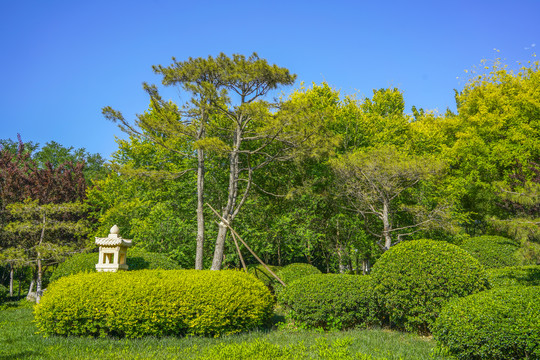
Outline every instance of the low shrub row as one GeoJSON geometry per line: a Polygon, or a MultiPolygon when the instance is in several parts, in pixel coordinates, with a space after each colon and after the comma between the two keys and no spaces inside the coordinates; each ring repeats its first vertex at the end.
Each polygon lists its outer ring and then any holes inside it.
{"type": "Polygon", "coordinates": [[[473,360],[488,359],[506,360],[523,359],[540,359],[540,287],[531,287],[516,286],[508,288],[498,288],[476,294],[453,301],[444,308],[433,327],[433,333],[443,352],[461,359],[473,360]]]}
{"type": "Polygon", "coordinates": [[[286,312],[286,316],[300,326],[339,329],[380,324],[401,330],[434,334],[440,344],[439,351],[464,359],[540,359],[540,288],[520,285],[539,285],[540,266],[513,267],[490,269],[487,275],[479,261],[462,248],[448,243],[428,240],[402,242],[384,253],[368,276],[324,274],[309,264],[292,264],[282,268],[272,267],[288,286],[282,287],[263,267],[251,266],[249,275],[239,271],[149,270],[114,273],[85,273],[61,278],[52,284],[35,311],[37,327],[46,334],[104,336],[109,335],[131,337],[177,335],[216,335],[233,333],[263,325],[271,315],[274,298],[269,290],[275,285],[278,300],[286,312]]]}
{"type": "Polygon", "coordinates": [[[383,254],[373,268],[372,275],[366,276],[311,275],[292,282],[278,295],[278,299],[288,311],[288,316],[293,320],[311,327],[335,327],[342,328],[373,323],[377,319],[384,325],[403,330],[427,333],[444,305],[452,298],[466,296],[486,289],[488,284],[482,265],[465,251],[454,245],[448,243],[429,240],[408,241],[392,248],[383,254]]]}
{"type": "Polygon", "coordinates": [[[494,269],[487,270],[487,273],[490,285],[494,288],[497,287],[505,287],[521,285],[522,286],[540,286],[540,266],[536,265],[532,265],[528,266],[518,266],[494,269]]]}
{"type": "Polygon", "coordinates": [[[293,263],[283,267],[278,271],[278,275],[286,284],[305,276],[316,274],[321,274],[321,271],[314,266],[306,263],[293,263]]]}
{"type": "Polygon", "coordinates": [[[6,287],[1,284],[0,285],[0,303],[4,302],[7,298],[9,293],[9,291],[6,287]]]}
{"type": "Polygon", "coordinates": [[[369,276],[364,276],[329,274],[315,274],[303,277],[289,284],[289,286],[280,293],[279,298],[280,303],[287,308],[289,318],[308,327],[318,327],[326,329],[345,329],[357,326],[364,326],[373,322],[371,301],[372,297],[372,288],[369,276]]]}
{"type": "Polygon", "coordinates": [[[519,265],[517,260],[516,253],[520,246],[518,242],[504,237],[496,236],[479,236],[477,237],[472,237],[464,241],[464,243],[460,246],[478,260],[481,264],[487,268],[498,268],[519,265]]]}
{"type": "Polygon", "coordinates": [[[263,284],[252,276],[239,271],[150,270],[110,273],[85,273],[64,277],[51,284],[40,302],[35,308],[35,321],[40,331],[47,334],[89,336],[115,336],[133,338],[145,336],[190,335],[217,335],[233,333],[261,326],[271,317],[273,305],[273,296],[263,284]]]}
{"type": "MultiPolygon", "coordinates": [[[[147,269],[162,269],[169,270],[180,269],[180,266],[163,254],[150,252],[140,249],[133,249],[128,251],[128,254],[126,262],[128,266],[128,271],[147,269]]],[[[59,265],[53,272],[49,281],[52,282],[65,276],[77,274],[83,272],[95,272],[95,266],[98,261],[98,253],[82,253],[80,254],[75,254],[59,265]]]]}
{"type": "Polygon", "coordinates": [[[287,316],[299,326],[343,329],[355,326],[364,326],[378,323],[398,329],[423,333],[433,333],[439,344],[439,352],[454,356],[458,359],[540,359],[540,287],[523,285],[540,285],[540,266],[527,266],[492,269],[486,274],[481,264],[467,252],[452,244],[427,240],[404,242],[384,253],[373,268],[372,275],[358,276],[322,274],[306,276],[292,282],[279,294],[278,299],[287,311],[287,316]]]}

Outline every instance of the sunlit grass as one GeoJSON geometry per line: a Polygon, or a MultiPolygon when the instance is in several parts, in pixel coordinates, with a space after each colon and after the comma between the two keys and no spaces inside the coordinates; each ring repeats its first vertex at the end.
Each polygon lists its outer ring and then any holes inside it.
{"type": "Polygon", "coordinates": [[[282,328],[266,331],[256,331],[239,335],[216,338],[195,337],[183,338],[168,337],[159,339],[150,337],[139,339],[85,338],[52,336],[48,337],[36,333],[31,306],[18,304],[9,304],[0,311],[0,360],[9,359],[103,359],[108,358],[153,359],[219,360],[262,359],[282,360],[289,359],[348,359],[371,360],[444,359],[431,353],[435,343],[432,339],[409,334],[378,329],[337,332],[323,332],[282,328]]]}

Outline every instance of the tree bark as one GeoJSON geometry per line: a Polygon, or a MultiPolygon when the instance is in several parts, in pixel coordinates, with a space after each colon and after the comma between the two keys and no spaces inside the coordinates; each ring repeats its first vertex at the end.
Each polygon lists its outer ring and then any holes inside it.
{"type": "Polygon", "coordinates": [[[345,273],[345,267],[343,263],[343,248],[341,243],[338,243],[337,248],[339,272],[341,274],[345,273]]]}
{"type": "Polygon", "coordinates": [[[219,229],[217,238],[214,252],[214,256],[212,265],[211,270],[221,270],[223,256],[224,250],[224,245],[225,239],[227,232],[227,226],[223,222],[219,222],[219,229]]]}
{"type": "Polygon", "coordinates": [[[195,270],[203,270],[204,241],[204,214],[203,210],[204,198],[204,176],[205,172],[204,161],[204,152],[201,148],[197,150],[198,160],[197,185],[197,244],[196,251],[195,270]]]}
{"type": "Polygon", "coordinates": [[[13,264],[10,264],[10,275],[9,292],[9,296],[12,297],[13,297],[13,291],[14,273],[14,268],[13,264]]]}
{"type": "Polygon", "coordinates": [[[22,288],[22,271],[19,270],[18,273],[18,298],[22,297],[21,296],[22,288]]]}
{"type": "Polygon", "coordinates": [[[383,212],[382,216],[383,226],[383,236],[385,240],[385,247],[384,251],[388,250],[392,245],[392,239],[390,234],[391,230],[391,225],[389,219],[389,205],[386,199],[383,203],[383,212]]]}
{"type": "Polygon", "coordinates": [[[43,269],[42,266],[41,255],[38,251],[37,268],[36,291],[36,303],[39,303],[42,295],[42,273],[43,269]]]}
{"type": "MultiPolygon", "coordinates": [[[[37,273],[36,280],[37,278],[36,285],[36,303],[39,303],[42,295],[42,276],[43,270],[41,256],[41,254],[38,250],[37,255],[37,273]]],[[[40,237],[39,244],[40,246],[43,242],[45,231],[46,220],[47,220],[45,212],[43,214],[42,227],[41,235],[40,237]]]]}
{"type": "Polygon", "coordinates": [[[227,232],[227,226],[234,220],[235,214],[234,212],[238,195],[239,162],[239,150],[241,142],[241,129],[238,125],[235,133],[234,144],[234,148],[230,156],[230,165],[229,180],[227,204],[222,213],[222,218],[226,220],[229,223],[227,225],[220,221],[218,234],[215,247],[213,260],[211,270],[221,270],[224,252],[225,241],[227,232]]]}
{"type": "Polygon", "coordinates": [[[26,298],[29,300],[31,300],[32,296],[31,297],[32,292],[35,282],[35,278],[32,278],[26,298]]]}

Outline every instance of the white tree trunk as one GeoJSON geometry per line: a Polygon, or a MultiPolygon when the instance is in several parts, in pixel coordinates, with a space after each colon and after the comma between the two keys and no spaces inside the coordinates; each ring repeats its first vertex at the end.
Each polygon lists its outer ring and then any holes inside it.
{"type": "Polygon", "coordinates": [[[383,201],[383,212],[382,216],[383,226],[383,236],[385,240],[385,251],[389,249],[392,245],[392,239],[390,233],[392,229],[391,226],[389,219],[389,205],[387,201],[383,201]]]}
{"type": "MultiPolygon", "coordinates": [[[[238,152],[241,144],[241,128],[238,126],[235,132],[234,149],[231,153],[230,158],[230,167],[227,206],[226,206],[222,213],[222,217],[230,223],[232,222],[235,216],[234,212],[238,195],[239,162],[239,156],[238,152]]],[[[223,259],[226,235],[227,233],[227,224],[220,223],[215,247],[213,260],[211,270],[221,270],[223,259]]]]}
{"type": "Polygon", "coordinates": [[[43,274],[42,262],[40,258],[41,254],[39,253],[38,252],[37,266],[37,270],[36,291],[36,303],[39,303],[42,295],[43,290],[42,287],[42,272],[43,274]]]}
{"type": "Polygon", "coordinates": [[[14,268],[13,264],[10,264],[10,275],[9,292],[9,296],[12,297],[13,297],[13,292],[14,274],[14,268]]]}
{"type": "Polygon", "coordinates": [[[203,210],[204,198],[204,176],[205,172],[204,163],[204,152],[201,148],[197,150],[198,160],[197,185],[197,244],[196,251],[195,270],[203,270],[204,241],[204,214],[203,210]]]}

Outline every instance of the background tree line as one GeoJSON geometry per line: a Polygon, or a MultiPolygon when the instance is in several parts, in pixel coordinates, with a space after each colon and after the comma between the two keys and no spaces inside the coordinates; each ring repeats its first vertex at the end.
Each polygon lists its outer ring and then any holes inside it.
{"type": "MultiPolygon", "coordinates": [[[[4,141],[2,153],[12,154],[1,169],[20,168],[27,160],[35,168],[59,169],[69,161],[87,163],[80,169],[88,189],[75,200],[84,202],[88,230],[84,239],[106,235],[111,225],[118,224],[124,237],[133,238],[138,247],[166,254],[186,268],[239,267],[239,259],[224,226],[204,203],[218,210],[268,264],[282,265],[294,262],[308,262],[327,272],[364,271],[388,248],[407,239],[429,238],[457,243],[471,235],[504,234],[522,242],[521,258],[524,263],[538,263],[538,197],[540,141],[540,75],[537,62],[514,72],[496,60],[485,73],[475,75],[456,96],[457,112],[436,113],[413,107],[413,115],[406,114],[402,92],[394,88],[374,90],[372,96],[359,99],[345,95],[325,83],[296,88],[287,96],[271,99],[281,87],[294,84],[295,75],[256,56],[221,56],[177,61],[168,66],[155,66],[153,71],[162,76],[163,86],[175,86],[190,99],[184,104],[162,99],[157,85],[143,84],[149,96],[149,109],[132,122],[110,106],[102,109],[107,118],[117,122],[129,137],[120,141],[107,170],[95,156],[67,148],[66,158],[56,156],[57,162],[45,166],[48,148],[63,149],[59,144],[48,145],[27,159],[17,160],[16,142],[4,141]]],[[[28,199],[46,204],[37,194],[21,193],[12,199],[2,198],[2,230],[11,232],[0,245],[4,253],[22,243],[15,235],[14,223],[23,216],[6,206],[11,202],[21,203],[28,199]]],[[[74,246],[81,250],[88,242],[74,246]]],[[[56,203],[73,202],[66,198],[56,203]]],[[[255,261],[245,252],[248,262],[255,261]]]]}

